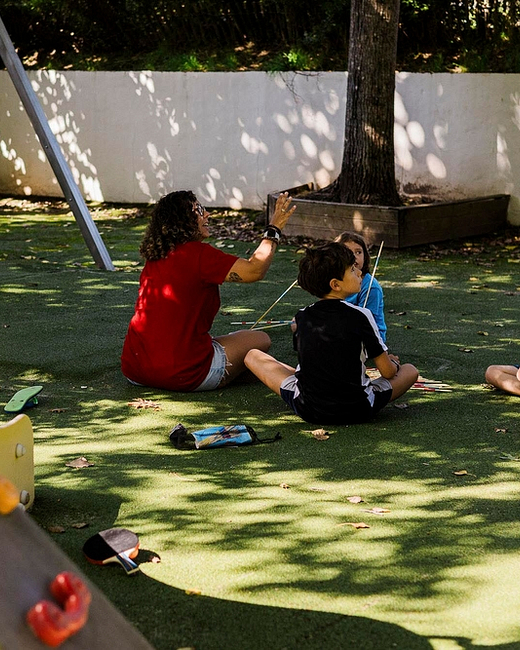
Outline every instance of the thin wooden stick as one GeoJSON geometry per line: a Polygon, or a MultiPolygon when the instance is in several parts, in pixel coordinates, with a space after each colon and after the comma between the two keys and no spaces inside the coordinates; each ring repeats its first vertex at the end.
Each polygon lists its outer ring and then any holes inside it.
{"type": "Polygon", "coordinates": [[[264,324],[268,325],[277,324],[288,324],[292,322],[292,320],[264,320],[262,321],[257,321],[255,324],[255,321],[237,321],[229,323],[232,325],[247,325],[264,324]]]}
{"type": "Polygon", "coordinates": [[[281,299],[297,284],[297,280],[295,280],[280,296],[259,318],[250,328],[251,329],[252,329],[264,318],[281,299]]]}
{"type": "Polygon", "coordinates": [[[380,246],[379,251],[375,262],[368,289],[363,305],[363,307],[366,307],[370,291],[372,286],[376,271],[384,244],[384,240],[382,240],[380,246]]]}
{"type": "Polygon", "coordinates": [[[279,327],[286,326],[293,321],[286,321],[288,322],[283,322],[258,326],[259,327],[254,327],[253,330],[261,330],[279,327]]]}

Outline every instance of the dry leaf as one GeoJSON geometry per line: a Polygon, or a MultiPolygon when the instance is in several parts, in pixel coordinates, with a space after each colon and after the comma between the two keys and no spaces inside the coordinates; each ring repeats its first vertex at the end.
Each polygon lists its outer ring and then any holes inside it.
{"type": "Polygon", "coordinates": [[[501,460],[520,461],[520,457],[516,457],[511,454],[503,452],[503,453],[500,457],[501,460]]]}
{"type": "Polygon", "coordinates": [[[85,528],[89,526],[89,523],[85,522],[77,522],[79,523],[75,523],[71,524],[72,527],[76,529],[81,529],[85,528]]]}
{"type": "Polygon", "coordinates": [[[506,428],[499,428],[495,427],[494,431],[496,432],[494,433],[505,433],[509,430],[506,428]]]}
{"type": "Polygon", "coordinates": [[[65,464],[67,466],[75,468],[80,468],[89,467],[94,465],[94,463],[90,463],[85,457],[79,457],[65,464]]]}
{"type": "Polygon", "coordinates": [[[193,596],[197,596],[202,594],[200,593],[202,593],[200,589],[186,589],[185,592],[188,595],[193,596]]]}
{"type": "Polygon", "coordinates": [[[362,511],[369,513],[383,516],[386,513],[390,512],[390,510],[385,508],[373,507],[373,508],[369,510],[367,509],[362,511]]]}
{"type": "Polygon", "coordinates": [[[453,474],[457,476],[463,476],[468,475],[468,474],[467,470],[457,470],[459,471],[454,471],[453,474]]]}
{"type": "Polygon", "coordinates": [[[478,331],[477,334],[480,335],[484,336],[488,336],[490,334],[486,331],[478,331]]]}
{"type": "Polygon", "coordinates": [[[159,410],[162,408],[161,405],[153,401],[141,398],[138,398],[128,403],[128,405],[136,409],[147,409],[151,408],[155,410],[159,410]]]}
{"type": "Polygon", "coordinates": [[[347,500],[352,503],[360,503],[364,501],[360,496],[349,496],[351,497],[347,497],[347,500]]]}
{"type": "Polygon", "coordinates": [[[363,522],[355,522],[357,523],[351,522],[345,522],[347,523],[338,524],[338,526],[351,526],[357,529],[359,529],[370,528],[370,526],[363,522]]]}
{"type": "Polygon", "coordinates": [[[458,350],[465,353],[472,353],[473,351],[472,349],[468,348],[459,348],[458,350]]]}
{"type": "Polygon", "coordinates": [[[309,487],[308,489],[311,491],[318,491],[322,492],[326,491],[325,488],[315,487],[309,487]]]}
{"type": "Polygon", "coordinates": [[[64,408],[55,408],[48,410],[52,413],[61,413],[66,411],[68,409],[64,408]]]}
{"type": "Polygon", "coordinates": [[[48,526],[47,529],[49,532],[54,533],[63,533],[65,532],[65,528],[63,526],[59,526],[55,525],[57,526],[48,526]]]}
{"type": "Polygon", "coordinates": [[[281,482],[280,487],[284,489],[288,489],[291,487],[286,483],[282,483],[281,482]]]}
{"type": "Polygon", "coordinates": [[[409,408],[409,407],[408,403],[396,403],[395,402],[394,407],[400,409],[405,409],[409,408]]]}
{"type": "Polygon", "coordinates": [[[322,429],[317,429],[312,431],[312,435],[313,435],[315,439],[321,441],[329,439],[330,435],[329,436],[328,432],[321,428],[322,429]]]}

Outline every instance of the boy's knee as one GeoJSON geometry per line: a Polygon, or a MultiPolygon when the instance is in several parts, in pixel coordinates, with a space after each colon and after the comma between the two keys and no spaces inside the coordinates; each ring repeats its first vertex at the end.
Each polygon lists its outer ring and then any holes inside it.
{"type": "Polygon", "coordinates": [[[244,365],[249,369],[251,369],[255,364],[259,357],[259,356],[264,353],[260,350],[256,349],[252,349],[247,352],[247,353],[244,358],[244,365]]]}

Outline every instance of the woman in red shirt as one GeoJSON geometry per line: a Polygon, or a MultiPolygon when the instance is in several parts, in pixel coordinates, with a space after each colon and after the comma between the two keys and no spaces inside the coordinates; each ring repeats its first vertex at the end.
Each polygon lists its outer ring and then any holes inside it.
{"type": "Polygon", "coordinates": [[[281,232],[296,206],[290,207],[291,199],[286,192],[279,196],[272,220],[263,235],[261,243],[248,260],[228,254],[203,242],[209,235],[208,224],[209,214],[191,191],[177,191],[162,197],[155,207],[139,250],[146,261],[140,279],[140,285],[134,315],[130,322],[121,357],[123,375],[133,383],[176,391],[190,391],[211,390],[225,386],[245,370],[244,357],[250,349],[269,350],[271,340],[264,331],[243,330],[216,337],[211,337],[210,330],[220,306],[219,285],[226,281],[249,283],[263,279],[272,261],[281,232]]]}

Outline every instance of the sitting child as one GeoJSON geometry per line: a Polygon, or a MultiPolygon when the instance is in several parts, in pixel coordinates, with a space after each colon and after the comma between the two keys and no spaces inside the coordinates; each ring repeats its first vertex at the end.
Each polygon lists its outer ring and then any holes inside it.
{"type": "Polygon", "coordinates": [[[389,402],[404,394],[417,381],[418,371],[412,364],[400,365],[396,358],[389,355],[370,310],[343,302],[345,298],[360,291],[362,273],[356,266],[354,253],[343,244],[332,242],[306,251],[300,263],[298,282],[301,287],[320,300],[296,313],[297,332],[295,336],[298,355],[298,365],[296,369],[277,360],[263,351],[253,349],[247,353],[244,363],[262,382],[279,395],[305,421],[317,424],[346,424],[368,421],[389,402]],[[371,358],[382,376],[371,381],[366,373],[365,361],[371,358]]]}
{"type": "Polygon", "coordinates": [[[502,390],[515,395],[520,396],[520,366],[516,365],[492,365],[487,368],[485,375],[486,381],[490,384],[502,390]]]}
{"type": "Polygon", "coordinates": [[[357,267],[361,270],[362,276],[361,288],[359,292],[351,296],[347,296],[346,301],[357,306],[365,307],[371,311],[380,333],[383,342],[386,342],[386,336],[387,328],[384,316],[384,300],[382,287],[374,276],[371,285],[370,262],[370,256],[368,250],[367,244],[362,236],[352,232],[344,232],[335,239],[335,241],[343,244],[349,248],[354,253],[357,267]]]}

